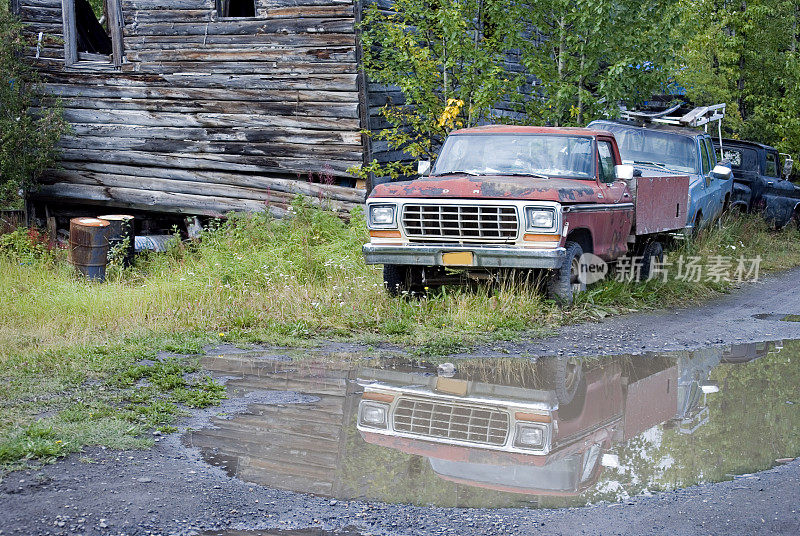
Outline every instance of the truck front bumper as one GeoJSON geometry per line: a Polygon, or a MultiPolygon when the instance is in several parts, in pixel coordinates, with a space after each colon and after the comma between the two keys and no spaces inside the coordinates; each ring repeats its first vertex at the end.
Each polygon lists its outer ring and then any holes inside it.
{"type": "Polygon", "coordinates": [[[428,245],[419,244],[403,245],[365,244],[363,250],[367,264],[385,264],[435,266],[451,266],[455,268],[466,268],[473,267],[486,268],[553,269],[562,266],[565,255],[565,248],[561,247],[550,249],[529,249],[517,247],[496,246],[428,245]],[[472,253],[472,263],[468,265],[455,265],[443,262],[443,254],[459,252],[472,253]]]}

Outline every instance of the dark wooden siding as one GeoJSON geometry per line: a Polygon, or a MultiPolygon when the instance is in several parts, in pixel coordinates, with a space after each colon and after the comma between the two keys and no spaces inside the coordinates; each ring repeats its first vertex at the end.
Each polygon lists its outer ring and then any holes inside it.
{"type": "Polygon", "coordinates": [[[46,184],[37,195],[40,200],[76,201],[138,209],[216,215],[231,210],[262,210],[267,203],[276,215],[281,215],[296,192],[308,194],[317,202],[327,201],[337,210],[346,210],[363,199],[363,191],[345,185],[353,184],[345,169],[362,161],[362,148],[353,0],[256,0],[256,18],[217,20],[214,0],[122,0],[125,62],[120,72],[100,63],[81,62],[68,68],[63,63],[61,0],[20,0],[19,12],[33,41],[43,32],[37,61],[33,47],[28,53],[44,75],[47,91],[62,98],[65,114],[73,126],[73,133],[63,140],[63,167],[46,175],[46,184]]]}

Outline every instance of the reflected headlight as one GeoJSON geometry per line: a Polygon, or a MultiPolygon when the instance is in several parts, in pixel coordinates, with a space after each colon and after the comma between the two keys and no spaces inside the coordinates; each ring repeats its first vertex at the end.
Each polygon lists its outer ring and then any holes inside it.
{"type": "Polygon", "coordinates": [[[388,420],[387,420],[389,405],[370,401],[362,401],[359,408],[359,424],[366,426],[380,428],[386,428],[388,420]]]}
{"type": "Polygon", "coordinates": [[[546,435],[546,429],[544,426],[525,423],[517,423],[515,438],[515,446],[524,448],[543,449],[546,435]]]}
{"type": "Polygon", "coordinates": [[[535,207],[526,207],[525,211],[526,215],[527,229],[549,229],[555,226],[555,211],[552,209],[546,209],[535,207]]]}
{"type": "Polygon", "coordinates": [[[371,227],[395,227],[395,212],[396,210],[395,205],[371,205],[369,209],[369,223],[371,227]]]}

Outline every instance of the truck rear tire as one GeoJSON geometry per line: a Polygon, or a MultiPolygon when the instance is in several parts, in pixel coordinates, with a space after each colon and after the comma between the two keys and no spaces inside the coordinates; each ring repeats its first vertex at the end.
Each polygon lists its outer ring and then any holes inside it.
{"type": "Polygon", "coordinates": [[[650,241],[644,248],[642,252],[643,257],[642,262],[640,276],[642,281],[646,281],[649,279],[652,269],[652,265],[653,261],[660,264],[663,263],[664,257],[664,248],[660,241],[650,241]]]}
{"type": "Polygon", "coordinates": [[[547,286],[547,293],[549,298],[553,299],[561,305],[567,306],[572,305],[575,295],[586,290],[586,284],[580,280],[579,276],[582,271],[582,259],[583,251],[580,245],[576,242],[567,241],[565,245],[566,252],[563,264],[560,268],[553,270],[548,279],[547,286]]]}

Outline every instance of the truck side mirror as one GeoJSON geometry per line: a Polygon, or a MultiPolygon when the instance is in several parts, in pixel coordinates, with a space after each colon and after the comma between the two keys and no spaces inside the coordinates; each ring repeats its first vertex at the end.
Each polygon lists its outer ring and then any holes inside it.
{"type": "Polygon", "coordinates": [[[782,176],[788,179],[791,175],[793,168],[793,160],[791,156],[787,154],[784,154],[784,164],[782,170],[782,176]]]}
{"type": "MultiPolygon", "coordinates": [[[[615,174],[616,180],[621,180],[626,181],[631,180],[637,175],[633,165],[629,164],[623,164],[619,165],[615,165],[615,174]]],[[[641,176],[641,172],[639,172],[638,176],[641,176]]]]}
{"type": "Polygon", "coordinates": [[[429,160],[418,161],[417,168],[417,172],[420,176],[424,176],[429,175],[431,168],[431,161],[429,160]]]}
{"type": "Polygon", "coordinates": [[[724,165],[718,164],[712,169],[710,174],[713,179],[726,180],[730,178],[732,174],[731,168],[724,165]]]}

